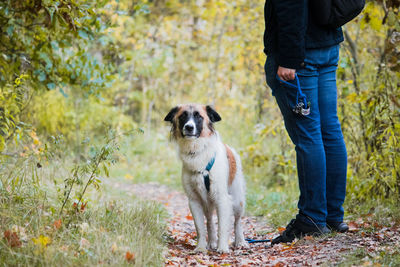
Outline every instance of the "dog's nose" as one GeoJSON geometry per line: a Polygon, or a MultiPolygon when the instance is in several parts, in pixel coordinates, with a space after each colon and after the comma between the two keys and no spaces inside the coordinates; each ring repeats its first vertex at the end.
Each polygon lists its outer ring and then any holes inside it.
{"type": "Polygon", "coordinates": [[[185,125],[185,130],[186,130],[190,132],[194,130],[194,126],[189,124],[185,125]]]}

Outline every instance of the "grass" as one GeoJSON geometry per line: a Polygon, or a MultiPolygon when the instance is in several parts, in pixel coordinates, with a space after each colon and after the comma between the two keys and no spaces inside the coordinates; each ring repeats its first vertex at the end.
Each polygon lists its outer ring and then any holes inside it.
{"type": "Polygon", "coordinates": [[[368,252],[368,249],[364,248],[359,248],[355,250],[351,253],[346,256],[338,265],[343,267],[350,266],[400,266],[400,248],[396,247],[383,247],[381,251],[377,253],[372,253],[368,252]]]}
{"type": "MultiPolygon", "coordinates": [[[[8,186],[6,180],[2,177],[3,185],[0,189],[0,266],[96,266],[100,265],[111,266],[160,266],[164,263],[162,254],[165,248],[165,210],[159,205],[153,202],[139,200],[127,194],[123,194],[109,186],[104,186],[99,190],[90,189],[86,198],[89,202],[84,211],[73,214],[59,216],[60,202],[57,198],[57,186],[52,182],[51,172],[42,171],[38,175],[36,180],[26,180],[18,186],[8,186]],[[8,230],[16,231],[21,242],[21,247],[12,247],[3,235],[8,230]],[[127,252],[131,253],[131,261],[126,260],[127,252]],[[56,222],[61,219],[59,229],[56,222]]],[[[58,180],[64,178],[66,174],[62,172],[58,176],[58,180]]],[[[51,169],[50,165],[47,169],[51,169]]]]}
{"type": "Polygon", "coordinates": [[[157,182],[161,184],[165,184],[180,190],[181,188],[181,164],[177,157],[175,146],[168,140],[168,130],[166,129],[166,134],[165,136],[157,134],[147,135],[146,134],[138,135],[125,139],[121,146],[121,154],[119,162],[111,169],[110,176],[123,178],[133,183],[138,183],[157,182]]]}
{"type": "MultiPolygon", "coordinates": [[[[96,265],[117,266],[133,265],[142,266],[159,266],[163,264],[163,252],[166,248],[165,233],[165,210],[158,204],[137,199],[127,190],[118,190],[110,184],[115,183],[129,184],[155,182],[170,186],[177,190],[182,190],[180,175],[181,164],[176,155],[176,148],[168,139],[168,135],[155,132],[151,134],[135,135],[122,140],[119,162],[110,169],[110,178],[99,190],[90,189],[85,197],[89,204],[84,211],[73,215],[59,216],[61,186],[68,173],[65,169],[66,161],[58,164],[46,164],[31,176],[31,168],[25,168],[23,177],[19,172],[12,177],[0,176],[0,235],[10,229],[17,231],[22,242],[22,246],[18,248],[10,246],[4,237],[0,236],[0,266],[36,265],[45,266],[75,266],[79,265],[92,266],[96,265]],[[127,261],[126,252],[134,253],[134,261],[127,261]],[[55,227],[54,223],[61,219],[62,223],[60,228],[55,227]]],[[[273,227],[284,227],[297,213],[298,186],[293,162],[286,162],[290,155],[279,156],[280,151],[286,151],[276,142],[268,143],[255,141],[249,137],[234,147],[241,154],[247,185],[247,213],[251,215],[264,216],[273,227]],[[256,142],[258,147],[252,146],[256,142]]],[[[373,220],[384,225],[400,220],[400,210],[396,204],[386,201],[376,201],[357,203],[349,199],[345,204],[346,220],[355,220],[361,216],[373,214],[373,220]]],[[[365,260],[373,260],[379,264],[395,266],[399,264],[399,249],[383,251],[374,258],[362,249],[351,254],[341,263],[345,266],[365,260]]],[[[0,167],[0,173],[6,174],[5,168],[0,167]]],[[[169,130],[165,127],[165,134],[169,130]]]]}
{"type": "Polygon", "coordinates": [[[294,185],[284,188],[280,187],[276,188],[268,188],[249,183],[247,191],[247,213],[256,216],[264,216],[271,225],[275,227],[284,227],[290,220],[294,218],[297,213],[297,200],[296,189],[294,185]]]}

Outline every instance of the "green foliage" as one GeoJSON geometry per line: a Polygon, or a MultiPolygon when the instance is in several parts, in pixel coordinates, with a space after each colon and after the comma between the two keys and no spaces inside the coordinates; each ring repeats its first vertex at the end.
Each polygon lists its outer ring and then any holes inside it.
{"type": "MultiPolygon", "coordinates": [[[[201,102],[215,105],[223,120],[216,125],[226,143],[231,144],[241,155],[248,188],[248,209],[252,214],[265,215],[274,225],[283,225],[295,214],[298,195],[294,147],[287,136],[278,107],[265,83],[263,66],[265,57],[262,51],[263,17],[263,1],[198,1],[58,0],[7,0],[0,3],[0,203],[6,212],[0,214],[1,226],[23,225],[27,217],[32,217],[29,230],[36,239],[50,221],[58,219],[61,205],[65,216],[87,201],[91,204],[84,213],[74,212],[76,219],[69,227],[88,221],[99,229],[108,225],[107,235],[93,235],[90,240],[96,249],[79,254],[76,260],[65,264],[96,264],[111,257],[111,265],[123,264],[112,256],[105,243],[123,233],[133,232],[139,236],[140,243],[130,238],[127,245],[140,246],[145,231],[161,232],[153,213],[159,214],[159,209],[139,203],[133,210],[121,203],[120,221],[108,216],[111,203],[105,211],[97,200],[102,191],[98,180],[101,173],[136,182],[156,181],[179,187],[179,161],[175,159],[173,146],[167,142],[168,128],[160,125],[167,111],[176,104],[186,102],[201,102]],[[117,135],[139,126],[143,126],[144,134],[123,139],[118,165],[108,170],[107,162],[114,160],[110,156],[116,147],[111,139],[103,140],[111,128],[117,135]],[[127,222],[139,216],[138,210],[144,205],[147,211],[137,223],[148,220],[150,229],[140,229],[127,222]],[[91,140],[93,150],[86,144],[86,140],[91,140]],[[71,173],[64,170],[68,167],[73,168],[71,173]],[[44,211],[52,215],[43,216],[44,211]],[[15,217],[10,215],[16,209],[15,217]]],[[[400,85],[399,42],[400,22],[398,1],[380,1],[368,1],[364,13],[344,28],[346,40],[342,45],[338,77],[340,117],[349,155],[347,211],[350,217],[361,212],[353,207],[398,205],[400,191],[400,85]]],[[[65,253],[55,249],[46,256],[37,256],[34,244],[28,242],[27,257],[18,256],[1,242],[0,261],[6,260],[9,265],[55,263],[73,257],[70,249],[65,253]]],[[[76,247],[79,235],[76,229],[68,228],[58,237],[51,238],[76,247]]],[[[150,242],[157,244],[154,260],[148,255],[137,263],[160,265],[161,241],[152,235],[150,242]]],[[[391,215],[393,209],[388,209],[379,216],[391,215]]]]}
{"type": "Polygon", "coordinates": [[[97,39],[104,29],[100,16],[96,14],[94,9],[102,4],[95,4],[91,1],[27,1],[23,0],[13,1],[1,1],[0,8],[0,41],[1,45],[0,70],[0,86],[14,79],[15,75],[22,74],[28,75],[34,89],[45,88],[52,90],[59,86],[62,91],[62,87],[69,84],[82,86],[88,90],[95,90],[103,81],[105,74],[101,72],[101,66],[99,60],[90,53],[90,43],[97,39]]]}
{"type": "Polygon", "coordinates": [[[128,265],[145,266],[161,266],[163,261],[164,239],[165,225],[160,222],[166,217],[161,206],[151,202],[141,202],[130,196],[125,196],[111,187],[99,187],[103,175],[108,175],[108,164],[116,160],[117,139],[122,137],[110,133],[102,146],[90,146],[88,142],[86,146],[90,147],[88,154],[79,164],[71,164],[65,153],[58,151],[64,147],[60,138],[53,138],[53,142],[43,144],[32,131],[30,135],[34,142],[30,148],[27,147],[21,155],[1,156],[0,173],[0,262],[6,265],[60,265],[67,266],[108,264],[122,266],[128,265]],[[14,245],[4,237],[6,231],[15,232],[18,238],[14,245]],[[134,262],[128,262],[125,258],[126,252],[135,253],[134,262]],[[67,195],[63,195],[65,185],[68,194],[76,199],[75,205],[67,195]],[[60,196],[64,202],[64,211],[60,212],[61,205],[60,196]],[[73,171],[66,171],[69,167],[73,171]]]}
{"type": "Polygon", "coordinates": [[[352,199],[361,200],[367,200],[372,198],[391,199],[398,202],[400,194],[400,146],[399,142],[400,130],[400,106],[398,100],[400,96],[399,86],[400,82],[399,70],[400,64],[398,54],[400,24],[399,3],[390,2],[386,3],[369,2],[359,20],[346,26],[345,33],[346,40],[338,73],[339,78],[340,98],[340,110],[343,130],[347,144],[350,164],[349,173],[349,195],[352,199]],[[371,42],[377,45],[371,47],[371,42]]]}
{"type": "Polygon", "coordinates": [[[99,176],[102,174],[109,177],[109,171],[108,169],[110,165],[116,162],[116,158],[114,152],[120,148],[116,141],[117,137],[113,131],[110,131],[104,140],[104,144],[100,148],[90,147],[89,153],[88,157],[82,160],[83,164],[78,164],[73,167],[71,171],[71,177],[64,180],[64,188],[62,196],[62,205],[59,213],[62,214],[63,208],[71,202],[71,198],[75,199],[73,212],[78,212],[84,210],[88,202],[84,200],[84,196],[89,186],[95,187],[98,191],[101,183],[99,176]],[[83,185],[82,189],[75,192],[74,198],[71,193],[75,185],[83,185]]]}
{"type": "Polygon", "coordinates": [[[383,249],[378,253],[370,253],[367,249],[363,248],[359,248],[354,251],[343,260],[338,266],[352,266],[356,265],[375,266],[396,266],[400,265],[400,251],[398,247],[394,247],[390,246],[383,249]]]}
{"type": "Polygon", "coordinates": [[[6,85],[0,88],[0,153],[6,148],[7,141],[13,140],[16,144],[24,136],[25,130],[29,127],[26,127],[25,123],[21,120],[19,115],[25,109],[30,97],[27,93],[27,90],[25,86],[25,81],[26,75],[22,75],[15,79],[12,84],[7,83],[6,85]]]}
{"type": "Polygon", "coordinates": [[[42,184],[39,194],[33,192],[32,188],[25,186],[22,195],[12,191],[9,193],[3,188],[0,193],[0,207],[1,211],[0,218],[1,229],[0,250],[0,260],[4,265],[11,266],[21,265],[28,266],[52,266],[56,265],[69,266],[93,266],[103,262],[113,266],[132,266],[132,263],[126,261],[125,256],[127,250],[135,253],[134,266],[161,266],[163,262],[162,254],[164,249],[164,242],[162,238],[165,231],[165,226],[159,222],[166,216],[161,206],[148,202],[144,202],[131,198],[122,200],[120,192],[106,192],[108,196],[112,196],[119,200],[104,199],[100,202],[94,203],[81,215],[80,220],[67,226],[64,220],[61,220],[59,229],[53,224],[60,219],[57,213],[53,212],[54,199],[49,196],[53,189],[42,184]],[[6,229],[17,231],[21,242],[21,247],[10,247],[2,236],[6,229]],[[33,242],[41,237],[46,238],[44,244],[33,242]]]}
{"type": "Polygon", "coordinates": [[[0,1],[0,86],[1,92],[0,99],[6,98],[7,101],[1,100],[2,108],[0,120],[0,151],[4,148],[6,141],[10,141],[15,133],[19,134],[17,139],[21,137],[24,120],[19,116],[23,109],[24,105],[36,91],[43,89],[48,90],[58,89],[65,96],[74,92],[89,94],[96,94],[110,80],[110,74],[107,60],[99,56],[93,45],[101,40],[106,48],[107,38],[103,36],[106,25],[101,19],[101,14],[95,13],[95,8],[101,7],[104,3],[88,1],[27,1],[23,0],[13,1],[0,1]]]}

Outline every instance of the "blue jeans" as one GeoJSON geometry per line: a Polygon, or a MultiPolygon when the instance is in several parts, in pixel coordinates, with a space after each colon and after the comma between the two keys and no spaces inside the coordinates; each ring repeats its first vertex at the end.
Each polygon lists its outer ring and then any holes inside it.
{"type": "Polygon", "coordinates": [[[292,111],[296,103],[296,89],[281,83],[276,78],[278,66],[273,55],[268,55],[265,67],[267,83],[272,90],[282,114],[287,132],[295,146],[300,193],[298,204],[299,212],[297,219],[310,224],[315,223],[322,226],[329,222],[342,222],[344,213],[343,206],[346,190],[347,153],[339,120],[337,114],[337,99],[336,72],[339,55],[339,45],[330,47],[306,50],[305,66],[296,71],[300,81],[301,88],[310,103],[311,111],[309,115],[305,116],[299,115],[292,111]]]}

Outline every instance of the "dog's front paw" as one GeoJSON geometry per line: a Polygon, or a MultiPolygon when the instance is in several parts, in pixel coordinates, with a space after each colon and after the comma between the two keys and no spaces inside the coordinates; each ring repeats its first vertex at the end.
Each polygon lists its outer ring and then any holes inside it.
{"type": "Polygon", "coordinates": [[[247,241],[243,240],[237,241],[235,239],[234,247],[238,249],[240,249],[249,248],[249,245],[247,241]]]}
{"type": "Polygon", "coordinates": [[[207,249],[212,250],[216,250],[217,246],[217,242],[215,241],[210,241],[212,242],[208,242],[207,247],[207,249]]]}
{"type": "Polygon", "coordinates": [[[225,253],[229,253],[229,248],[226,244],[226,246],[219,246],[217,250],[217,252],[221,254],[225,253]]]}
{"type": "Polygon", "coordinates": [[[204,246],[200,246],[198,245],[194,250],[194,252],[199,253],[207,253],[207,248],[204,246]]]}

